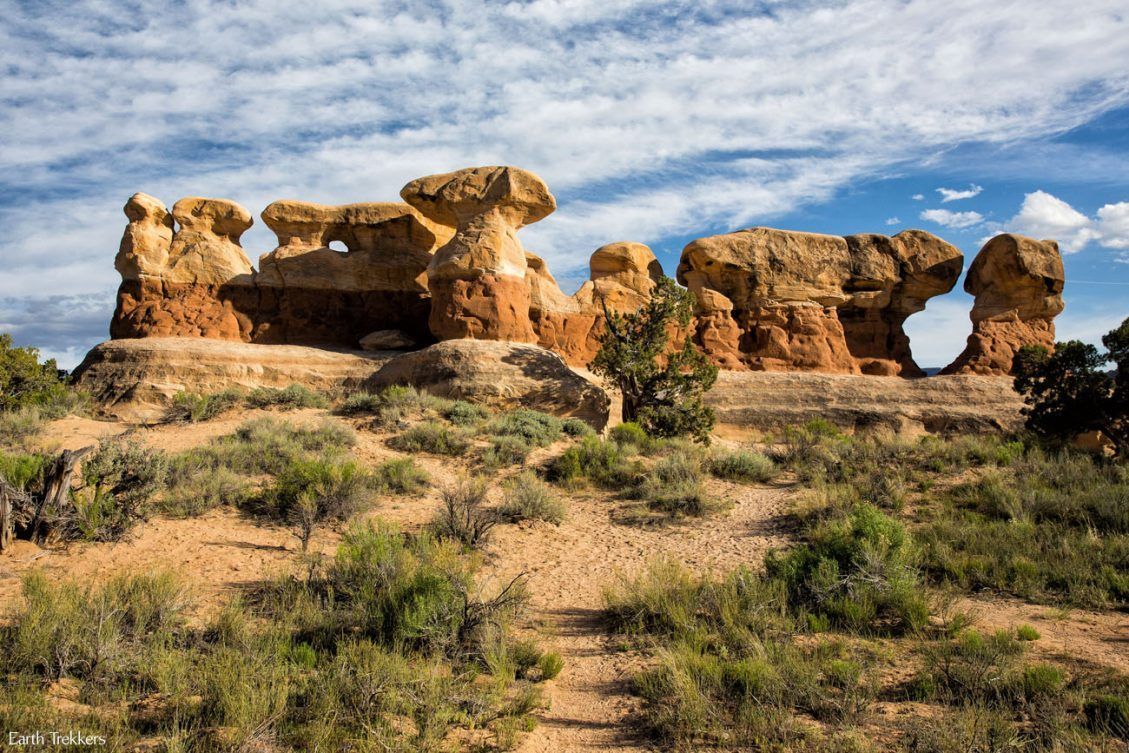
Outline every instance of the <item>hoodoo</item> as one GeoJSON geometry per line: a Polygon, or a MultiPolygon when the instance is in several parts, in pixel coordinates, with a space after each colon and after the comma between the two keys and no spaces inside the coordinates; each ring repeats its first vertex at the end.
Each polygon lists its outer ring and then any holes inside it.
{"type": "Polygon", "coordinates": [[[1053,348],[1055,337],[1053,320],[1063,309],[1064,269],[1057,242],[1050,240],[1038,240],[1013,234],[995,236],[984,245],[970,267],[964,287],[975,299],[970,316],[974,326],[965,349],[942,373],[955,374],[1006,375],[1011,373],[1015,356],[1023,345],[1038,345],[1053,348]]]}

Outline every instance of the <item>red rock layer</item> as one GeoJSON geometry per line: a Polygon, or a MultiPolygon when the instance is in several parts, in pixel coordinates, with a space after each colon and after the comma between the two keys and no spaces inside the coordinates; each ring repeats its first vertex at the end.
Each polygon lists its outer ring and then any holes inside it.
{"type": "Polygon", "coordinates": [[[737,311],[735,322],[743,333],[740,342],[739,358],[753,370],[777,371],[792,370],[810,370],[834,373],[858,373],[858,368],[846,344],[843,330],[834,308],[814,306],[776,306],[737,311]]]}
{"type": "Polygon", "coordinates": [[[247,311],[255,311],[255,288],[241,285],[216,285],[192,283],[173,283],[152,279],[124,280],[119,287],[117,305],[110,329],[112,339],[150,337],[196,337],[249,342],[255,323],[247,311]]]}
{"type": "Polygon", "coordinates": [[[467,338],[532,343],[538,340],[529,321],[530,299],[528,287],[523,279],[507,275],[486,275],[472,280],[453,279],[444,281],[442,285],[433,285],[429,320],[431,332],[440,340],[467,338]]]}
{"type": "Polygon", "coordinates": [[[954,362],[942,370],[941,374],[971,374],[989,376],[1011,376],[1015,356],[1021,348],[1028,345],[1041,346],[1053,351],[1055,340],[1055,329],[1052,321],[1041,319],[1025,321],[1013,319],[1008,321],[986,320],[975,323],[965,349],[954,362]]]}
{"type": "Polygon", "coordinates": [[[110,330],[112,339],[148,337],[196,337],[268,344],[327,345],[355,349],[361,338],[379,329],[397,329],[423,344],[434,341],[427,326],[431,302],[426,294],[409,291],[332,291],[233,284],[211,285],[145,279],[123,281],[119,288],[116,307],[110,330]]]}

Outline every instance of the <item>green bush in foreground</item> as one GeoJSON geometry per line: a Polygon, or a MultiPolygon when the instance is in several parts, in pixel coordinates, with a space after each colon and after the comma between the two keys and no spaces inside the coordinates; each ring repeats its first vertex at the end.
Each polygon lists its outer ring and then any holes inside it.
{"type": "Polygon", "coordinates": [[[430,480],[428,474],[410,458],[393,458],[376,467],[373,473],[373,484],[379,489],[396,494],[415,494],[426,488],[430,480]]]}
{"type": "Polygon", "coordinates": [[[746,483],[763,483],[772,479],[777,473],[775,465],[771,459],[760,453],[749,451],[735,451],[733,452],[716,452],[710,455],[708,462],[708,469],[711,474],[722,479],[746,483]]]}
{"type": "Polygon", "coordinates": [[[924,627],[929,615],[929,607],[922,594],[922,586],[915,560],[916,554],[910,537],[900,523],[870,505],[862,504],[852,509],[845,517],[820,523],[807,534],[808,541],[783,554],[772,554],[765,560],[768,578],[777,579],[786,585],[792,603],[807,609],[817,619],[858,632],[880,632],[903,633],[924,627]]]}
{"type": "Polygon", "coordinates": [[[194,423],[210,420],[234,408],[243,402],[244,396],[240,390],[234,389],[229,389],[217,393],[205,394],[191,393],[182,391],[174,395],[170,406],[165,414],[165,421],[180,421],[194,423]]]}
{"type": "Polygon", "coordinates": [[[401,752],[446,749],[455,740],[477,739],[483,751],[513,746],[517,731],[532,728],[530,712],[541,705],[535,679],[547,679],[560,663],[510,634],[510,624],[525,600],[521,580],[485,595],[476,584],[477,563],[455,544],[404,535],[393,529],[369,525],[348,530],[335,560],[304,578],[285,578],[269,583],[254,599],[254,607],[234,602],[207,624],[196,628],[183,619],[189,607],[179,582],[167,575],[118,578],[101,587],[49,583],[40,575],[25,582],[25,603],[0,630],[0,722],[6,725],[34,723],[104,735],[114,750],[162,743],[166,748],[209,751],[261,749],[266,740],[272,750],[373,750],[401,752]],[[60,677],[76,683],[81,703],[62,706],[47,698],[49,682],[60,677]]]}
{"type": "Polygon", "coordinates": [[[470,442],[462,432],[435,421],[428,421],[415,425],[389,440],[389,445],[395,449],[405,452],[425,452],[438,455],[461,456],[470,448],[470,442]]]}
{"type": "Polygon", "coordinates": [[[546,446],[559,438],[563,428],[563,422],[555,417],[541,412],[523,408],[519,408],[499,415],[486,427],[486,432],[495,437],[517,437],[531,446],[546,446]]]}
{"type": "Polygon", "coordinates": [[[293,410],[303,408],[324,408],[328,406],[328,401],[325,396],[318,394],[299,384],[293,384],[285,388],[257,388],[248,393],[245,399],[246,404],[253,408],[275,408],[283,410],[293,410]]]}
{"type": "Polygon", "coordinates": [[[499,516],[511,522],[518,522],[524,520],[540,520],[558,525],[563,522],[566,510],[564,503],[556,497],[551,488],[530,471],[525,471],[509,480],[504,486],[504,501],[499,510],[499,516]]]}

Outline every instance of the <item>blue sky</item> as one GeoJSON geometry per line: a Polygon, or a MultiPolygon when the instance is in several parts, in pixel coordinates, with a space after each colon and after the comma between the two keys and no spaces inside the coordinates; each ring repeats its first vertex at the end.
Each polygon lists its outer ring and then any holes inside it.
{"type": "MultiPolygon", "coordinates": [[[[394,200],[403,183],[422,175],[481,164],[515,164],[542,175],[559,199],[558,212],[521,232],[527,247],[544,256],[569,293],[583,279],[590,252],[607,241],[635,240],[652,245],[669,274],[689,239],[758,224],[835,233],[928,229],[961,247],[969,263],[985,238],[1004,229],[1058,239],[1066,252],[1067,309],[1057,321],[1060,338],[1095,339],[1129,314],[1129,11],[1122,0],[996,2],[877,0],[818,2],[538,0],[488,3],[443,1],[65,2],[0,2],[0,329],[72,366],[90,346],[105,338],[118,279],[112,262],[125,221],[120,208],[135,190],[154,194],[170,205],[186,194],[232,198],[257,213],[275,198],[296,198],[327,203],[394,200]]],[[[922,365],[943,366],[964,346],[971,302],[959,289],[908,321],[915,354],[922,365]]],[[[274,236],[259,222],[243,238],[251,261],[274,246],[274,236]]]]}

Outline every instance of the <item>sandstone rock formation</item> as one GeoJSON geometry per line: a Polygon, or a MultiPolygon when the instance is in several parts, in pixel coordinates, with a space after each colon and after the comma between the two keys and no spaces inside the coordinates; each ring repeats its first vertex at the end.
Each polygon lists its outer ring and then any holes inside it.
{"type": "Polygon", "coordinates": [[[597,352],[605,314],[605,310],[621,314],[635,311],[647,302],[656,280],[663,275],[661,266],[651,250],[646,245],[630,242],[616,242],[599,247],[590,258],[590,277],[572,297],[563,294],[542,260],[531,254],[527,254],[528,265],[527,280],[531,294],[530,317],[540,345],[558,352],[572,365],[586,365],[597,352]]]}
{"type": "Polygon", "coordinates": [[[942,373],[955,374],[1007,375],[1011,373],[1014,357],[1023,345],[1041,345],[1053,349],[1055,334],[1053,320],[1063,309],[1064,269],[1057,242],[1049,240],[1041,241],[1014,234],[1003,234],[990,239],[979,252],[968,271],[964,289],[976,297],[970,316],[974,326],[965,349],[942,373]]]}
{"type": "Polygon", "coordinates": [[[773,432],[816,419],[827,421],[849,432],[869,430],[887,431],[905,435],[982,433],[1019,430],[1023,425],[1023,398],[1013,390],[1009,380],[990,377],[964,376],[937,376],[924,379],[796,372],[721,371],[714,386],[705,396],[705,402],[714,409],[720,424],[747,429],[773,432]]]}
{"type": "Polygon", "coordinates": [[[112,340],[93,348],[75,372],[76,384],[91,394],[102,415],[126,421],[143,422],[159,420],[166,412],[174,395],[182,391],[206,394],[232,387],[251,389],[258,387],[283,388],[297,383],[317,391],[357,390],[396,353],[376,353],[342,352],[302,346],[251,344],[193,337],[149,338],[112,340]]]}
{"type": "Polygon", "coordinates": [[[906,231],[892,238],[875,235],[840,237],[759,227],[693,241],[684,249],[677,273],[679,281],[694,291],[697,299],[696,341],[719,365],[727,369],[800,370],[852,373],[920,375],[902,327],[905,317],[924,308],[927,298],[951,290],[960,272],[962,256],[956,248],[923,231],[906,231]]]}
{"type": "MultiPolygon", "coordinates": [[[[240,236],[253,222],[245,208],[224,199],[185,198],[169,212],[156,198],[138,193],[124,207],[129,220],[115,264],[123,278],[111,331],[113,338],[186,336],[260,343],[306,344],[351,349],[409,348],[460,338],[536,343],[559,354],[572,366],[586,366],[597,352],[606,312],[629,313],[647,303],[663,270],[648,246],[625,241],[597,248],[590,261],[590,277],[573,296],[564,293],[541,258],[523,248],[516,231],[554,212],[556,201],[540,177],[515,167],[475,167],[413,180],[400,191],[405,201],[328,206],[289,200],[274,202],[261,215],[278,237],[278,247],[260,257],[256,273],[240,247],[240,236]]],[[[841,237],[757,227],[693,241],[683,251],[676,278],[696,295],[692,335],[714,362],[728,370],[802,370],[850,374],[923,376],[912,356],[903,323],[932,297],[951,291],[962,267],[960,250],[927,232],[908,230],[892,237],[870,234],[841,237]]],[[[1003,235],[984,246],[965,285],[977,298],[969,347],[947,372],[1006,375],[1021,344],[1053,344],[1052,317],[1061,310],[1062,266],[1054,243],[1003,235]]]]}
{"type": "Polygon", "coordinates": [[[277,201],[263,210],[263,220],[278,235],[279,247],[260,258],[260,271],[255,273],[239,244],[239,236],[253,223],[248,211],[226,200],[189,198],[178,201],[170,215],[155,198],[138,193],[124,207],[129,221],[115,265],[123,277],[111,331],[113,338],[190,336],[261,343],[304,343],[356,348],[361,338],[378,329],[399,329],[412,341],[432,341],[426,322],[430,306],[426,272],[435,248],[450,239],[454,229],[427,220],[407,205],[399,202],[328,206],[292,201],[277,201]],[[347,246],[343,253],[328,246],[335,240],[347,246]]]}
{"type": "Polygon", "coordinates": [[[430,306],[426,271],[436,247],[452,237],[452,229],[427,220],[405,203],[396,202],[327,206],[295,201],[275,201],[262,212],[263,221],[277,234],[279,246],[261,257],[255,283],[260,292],[254,342],[328,343],[354,347],[360,338],[376,330],[398,329],[415,341],[432,341],[426,324],[430,306]],[[331,242],[340,242],[348,249],[343,252],[330,247],[331,242]]]}
{"type": "Polygon", "coordinates": [[[910,315],[924,310],[928,299],[951,292],[963,269],[963,255],[957,248],[924,231],[906,230],[892,237],[873,234],[852,235],[845,238],[851,253],[851,276],[846,288],[852,297],[837,309],[850,351],[864,374],[879,375],[925,376],[912,357],[909,340],[902,326],[910,315]]]}
{"type": "Polygon", "coordinates": [[[454,236],[435,253],[428,268],[428,283],[432,298],[429,323],[432,333],[440,340],[463,338],[536,342],[530,319],[530,292],[526,282],[527,256],[515,233],[521,228],[543,218],[556,209],[556,202],[545,183],[534,174],[514,167],[480,167],[421,178],[406,184],[400,196],[432,221],[456,227],[454,236]]]}
{"type": "Polygon", "coordinates": [[[193,336],[216,339],[237,340],[248,339],[254,322],[245,311],[254,299],[251,265],[238,242],[242,233],[253,224],[249,211],[234,202],[221,199],[183,198],[174,205],[170,220],[160,202],[144,194],[135,194],[124,209],[130,221],[122,240],[116,265],[123,277],[111,330],[112,338],[152,336],[193,336]],[[172,219],[180,228],[172,230],[172,219]]]}
{"type": "Polygon", "coordinates": [[[441,342],[421,350],[397,356],[388,362],[367,384],[368,389],[374,391],[393,384],[406,384],[439,396],[476,402],[497,409],[524,407],[563,417],[577,417],[602,430],[609,419],[609,397],[601,388],[569,369],[559,355],[535,345],[509,342],[461,339],[441,342]]]}

